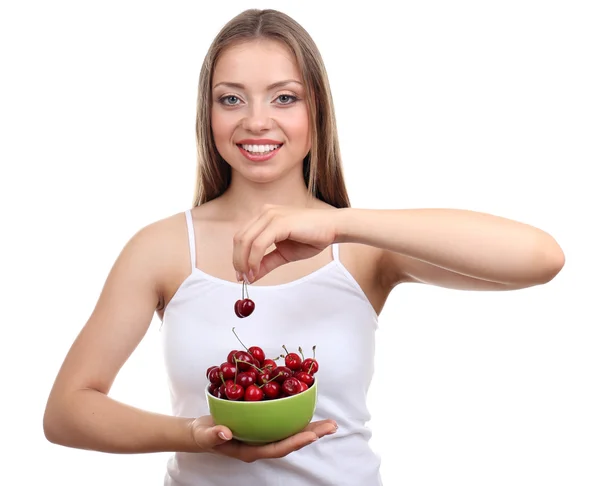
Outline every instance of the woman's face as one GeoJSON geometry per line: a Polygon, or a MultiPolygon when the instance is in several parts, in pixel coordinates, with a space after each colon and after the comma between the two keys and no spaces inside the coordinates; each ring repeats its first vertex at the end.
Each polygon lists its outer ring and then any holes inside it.
{"type": "Polygon", "coordinates": [[[302,162],[310,149],[310,138],[309,115],[301,74],[292,55],[284,45],[275,41],[262,39],[233,46],[223,52],[215,67],[212,85],[211,125],[218,152],[241,176],[254,182],[269,182],[278,179],[296,170],[301,174],[302,162]]]}

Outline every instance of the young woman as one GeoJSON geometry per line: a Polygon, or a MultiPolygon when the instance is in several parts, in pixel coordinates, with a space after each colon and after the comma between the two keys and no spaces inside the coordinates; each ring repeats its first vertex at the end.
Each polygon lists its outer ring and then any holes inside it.
{"type": "Polygon", "coordinates": [[[143,227],[126,245],[111,270],[94,311],[66,357],[50,395],[43,423],[48,440],[65,446],[117,453],[175,452],[167,467],[165,485],[210,485],[259,484],[368,486],[380,484],[378,457],[370,450],[366,396],[373,370],[374,334],[378,317],[392,289],[401,283],[416,282],[467,290],[509,290],[543,284],[551,280],[564,266],[564,252],[550,235],[531,226],[487,214],[454,209],[368,210],[351,208],[344,184],[333,107],[326,71],[316,46],[303,28],[286,15],[272,10],[248,10],[230,21],[213,41],[201,70],[197,111],[198,173],[193,208],[143,227]],[[263,446],[249,446],[233,440],[231,431],[210,421],[205,395],[207,366],[218,364],[238,344],[230,329],[235,325],[248,345],[260,345],[272,358],[282,353],[281,345],[312,347],[315,343],[319,352],[319,398],[314,420],[304,431],[281,442],[263,446]],[[156,311],[160,319],[174,415],[166,416],[134,408],[106,396],[118,372],[143,337],[156,311]],[[254,315],[241,321],[232,310],[246,279],[256,306],[254,315]]]}

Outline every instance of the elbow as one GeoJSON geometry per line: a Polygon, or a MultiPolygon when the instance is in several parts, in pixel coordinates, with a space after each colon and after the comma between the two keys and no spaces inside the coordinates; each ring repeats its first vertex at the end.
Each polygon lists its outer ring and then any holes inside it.
{"type": "Polygon", "coordinates": [[[58,423],[58,419],[53,411],[52,404],[49,402],[46,407],[43,418],[43,430],[45,438],[50,442],[54,444],[61,445],[60,432],[59,434],[60,427],[58,423]]]}
{"type": "Polygon", "coordinates": [[[69,427],[69,425],[66,421],[67,417],[69,417],[69,413],[65,411],[65,405],[63,401],[54,396],[51,396],[47,403],[43,418],[43,430],[45,438],[51,443],[66,446],[67,442],[65,434],[69,427]]]}

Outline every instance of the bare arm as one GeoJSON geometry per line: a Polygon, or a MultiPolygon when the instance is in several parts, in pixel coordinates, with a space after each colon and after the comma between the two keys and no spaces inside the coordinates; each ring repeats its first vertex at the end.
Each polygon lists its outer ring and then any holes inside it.
{"type": "Polygon", "coordinates": [[[472,290],[502,290],[523,288],[548,282],[559,272],[564,264],[564,255],[560,247],[549,234],[532,226],[496,216],[467,210],[438,209],[379,210],[345,209],[338,212],[336,226],[336,240],[365,244],[382,249],[378,267],[383,280],[393,286],[401,282],[421,282],[450,288],[472,290]]]}
{"type": "Polygon", "coordinates": [[[177,254],[179,248],[186,248],[186,242],[170,235],[185,235],[183,215],[146,226],[128,242],[113,266],[93,312],[69,351],[55,381],[48,400],[43,422],[45,435],[50,442],[69,447],[114,453],[183,452],[213,452],[248,462],[260,459],[282,457],[312,443],[316,439],[335,432],[335,422],[328,420],[313,421],[301,432],[281,441],[261,446],[251,446],[232,440],[232,432],[225,426],[215,426],[210,416],[183,418],[149,412],[117,401],[107,396],[116,376],[147,331],[161,294],[160,283],[170,263],[168,255],[177,254]]]}
{"type": "Polygon", "coordinates": [[[192,419],[173,417],[144,411],[119,402],[107,396],[118,372],[144,336],[152,319],[159,297],[158,281],[161,270],[161,246],[166,239],[157,222],[141,230],[127,243],[112,268],[93,312],[72,346],[58,374],[48,400],[43,422],[45,435],[52,442],[70,447],[116,453],[134,453],[168,451],[199,451],[192,434],[192,419]]]}

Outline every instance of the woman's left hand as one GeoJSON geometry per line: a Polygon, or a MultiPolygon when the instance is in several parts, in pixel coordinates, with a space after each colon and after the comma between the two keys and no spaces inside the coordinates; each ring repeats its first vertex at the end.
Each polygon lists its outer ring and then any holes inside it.
{"type": "Polygon", "coordinates": [[[254,282],[281,265],[294,261],[311,258],[322,251],[334,242],[336,237],[335,218],[337,209],[302,209],[290,207],[266,205],[261,214],[252,221],[234,236],[233,259],[233,265],[241,281],[245,276],[249,282],[254,282]],[[273,244],[276,248],[265,254],[273,244]]]}

